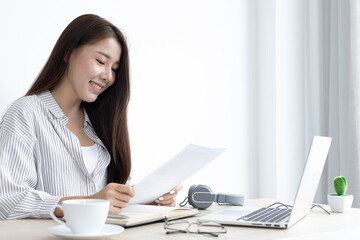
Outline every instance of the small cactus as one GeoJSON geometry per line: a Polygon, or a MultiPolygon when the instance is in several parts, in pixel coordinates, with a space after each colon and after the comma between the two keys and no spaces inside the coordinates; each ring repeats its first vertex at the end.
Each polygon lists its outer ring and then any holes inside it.
{"type": "Polygon", "coordinates": [[[345,177],[343,176],[338,176],[334,178],[333,182],[333,186],[335,191],[338,196],[343,196],[345,194],[347,187],[347,181],[345,177]]]}

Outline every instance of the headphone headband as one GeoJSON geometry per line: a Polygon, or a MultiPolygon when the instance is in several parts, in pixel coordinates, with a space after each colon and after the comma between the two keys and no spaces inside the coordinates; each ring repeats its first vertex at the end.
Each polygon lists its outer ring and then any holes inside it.
{"type": "Polygon", "coordinates": [[[238,206],[242,206],[244,202],[244,195],[240,194],[227,194],[221,193],[217,194],[212,192],[211,188],[205,185],[194,185],[190,187],[188,194],[188,198],[189,204],[196,208],[201,209],[205,209],[211,206],[213,202],[217,202],[219,204],[229,204],[238,206]]]}

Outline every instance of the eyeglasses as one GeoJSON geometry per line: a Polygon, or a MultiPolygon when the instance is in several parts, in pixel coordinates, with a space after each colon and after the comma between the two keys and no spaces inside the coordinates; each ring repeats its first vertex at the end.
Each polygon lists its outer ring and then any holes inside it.
{"type": "Polygon", "coordinates": [[[202,234],[208,236],[217,237],[221,234],[223,234],[227,233],[227,231],[225,227],[218,223],[212,222],[194,222],[190,223],[189,221],[183,220],[175,220],[169,221],[167,219],[164,225],[164,229],[166,230],[166,234],[183,233],[189,233],[202,234]]]}

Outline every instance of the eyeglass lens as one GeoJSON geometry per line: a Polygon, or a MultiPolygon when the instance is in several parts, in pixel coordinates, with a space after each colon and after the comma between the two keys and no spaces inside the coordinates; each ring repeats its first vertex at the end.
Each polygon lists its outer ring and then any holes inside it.
{"type": "Polygon", "coordinates": [[[209,234],[215,236],[219,235],[220,234],[226,233],[226,228],[221,225],[217,223],[212,223],[208,222],[202,223],[196,223],[198,222],[191,223],[187,221],[183,220],[176,220],[174,221],[170,221],[166,222],[164,228],[166,229],[167,233],[177,233],[175,232],[182,233],[190,233],[209,234]]]}

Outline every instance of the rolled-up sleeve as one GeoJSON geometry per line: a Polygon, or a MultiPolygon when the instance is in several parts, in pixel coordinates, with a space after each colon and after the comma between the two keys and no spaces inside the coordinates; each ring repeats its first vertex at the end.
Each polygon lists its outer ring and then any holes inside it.
{"type": "Polygon", "coordinates": [[[13,134],[0,129],[0,132],[0,199],[0,220],[6,220],[29,217],[32,218],[36,218],[49,217],[49,212],[53,205],[57,204],[61,197],[59,196],[52,196],[48,193],[41,191],[35,190],[37,183],[37,177],[36,164],[34,160],[34,154],[31,148],[25,144],[22,140],[13,134]]]}

